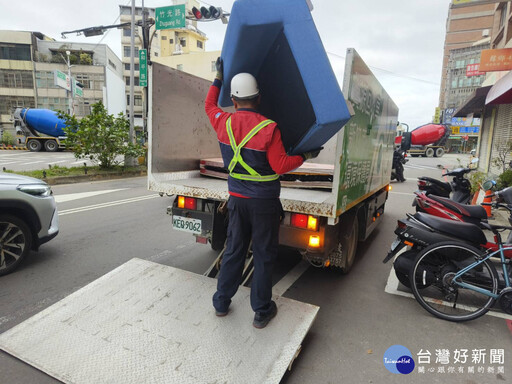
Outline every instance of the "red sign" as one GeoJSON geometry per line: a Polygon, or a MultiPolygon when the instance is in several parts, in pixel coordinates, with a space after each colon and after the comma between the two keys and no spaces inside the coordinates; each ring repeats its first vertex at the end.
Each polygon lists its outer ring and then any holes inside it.
{"type": "Polygon", "coordinates": [[[484,72],[480,72],[479,69],[480,64],[478,63],[474,64],[471,64],[467,65],[466,70],[466,77],[478,76],[486,74],[484,72]]]}
{"type": "Polygon", "coordinates": [[[479,69],[481,72],[504,71],[512,69],[512,48],[506,48],[502,49],[496,49],[482,50],[481,54],[480,65],[479,69]]]}

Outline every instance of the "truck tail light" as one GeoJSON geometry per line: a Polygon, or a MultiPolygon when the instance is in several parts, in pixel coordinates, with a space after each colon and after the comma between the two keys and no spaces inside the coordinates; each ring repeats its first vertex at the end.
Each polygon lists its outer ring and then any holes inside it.
{"type": "Polygon", "coordinates": [[[309,238],[309,244],[308,244],[310,248],[319,248],[320,246],[320,237],[317,235],[311,235],[309,238]]]}
{"type": "Polygon", "coordinates": [[[295,213],[291,213],[291,225],[295,227],[307,229],[315,231],[319,230],[318,229],[318,218],[314,216],[302,214],[295,213]]]}
{"type": "Polygon", "coordinates": [[[197,208],[197,201],[195,198],[180,196],[178,196],[178,208],[182,208],[192,210],[196,210],[197,208]]]}

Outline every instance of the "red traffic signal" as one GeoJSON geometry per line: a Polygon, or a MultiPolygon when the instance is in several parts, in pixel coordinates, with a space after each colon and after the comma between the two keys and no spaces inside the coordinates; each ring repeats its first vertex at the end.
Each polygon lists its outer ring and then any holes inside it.
{"type": "Polygon", "coordinates": [[[192,8],[192,13],[193,13],[195,18],[197,19],[201,19],[202,18],[202,14],[200,10],[195,7],[192,8]]]}

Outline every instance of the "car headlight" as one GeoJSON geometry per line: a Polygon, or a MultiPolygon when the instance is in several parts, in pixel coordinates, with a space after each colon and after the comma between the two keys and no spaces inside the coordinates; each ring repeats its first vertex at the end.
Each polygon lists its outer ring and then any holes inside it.
{"type": "Polygon", "coordinates": [[[50,186],[46,184],[28,184],[26,185],[20,185],[16,188],[20,191],[31,195],[42,197],[47,197],[53,194],[50,186]]]}

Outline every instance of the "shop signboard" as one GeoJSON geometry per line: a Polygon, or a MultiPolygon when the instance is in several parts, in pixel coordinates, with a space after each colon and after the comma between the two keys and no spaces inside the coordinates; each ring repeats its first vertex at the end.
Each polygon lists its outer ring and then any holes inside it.
{"type": "Polygon", "coordinates": [[[504,48],[502,49],[496,49],[482,50],[481,54],[479,71],[483,72],[504,71],[512,69],[512,48],[504,48]]]}

